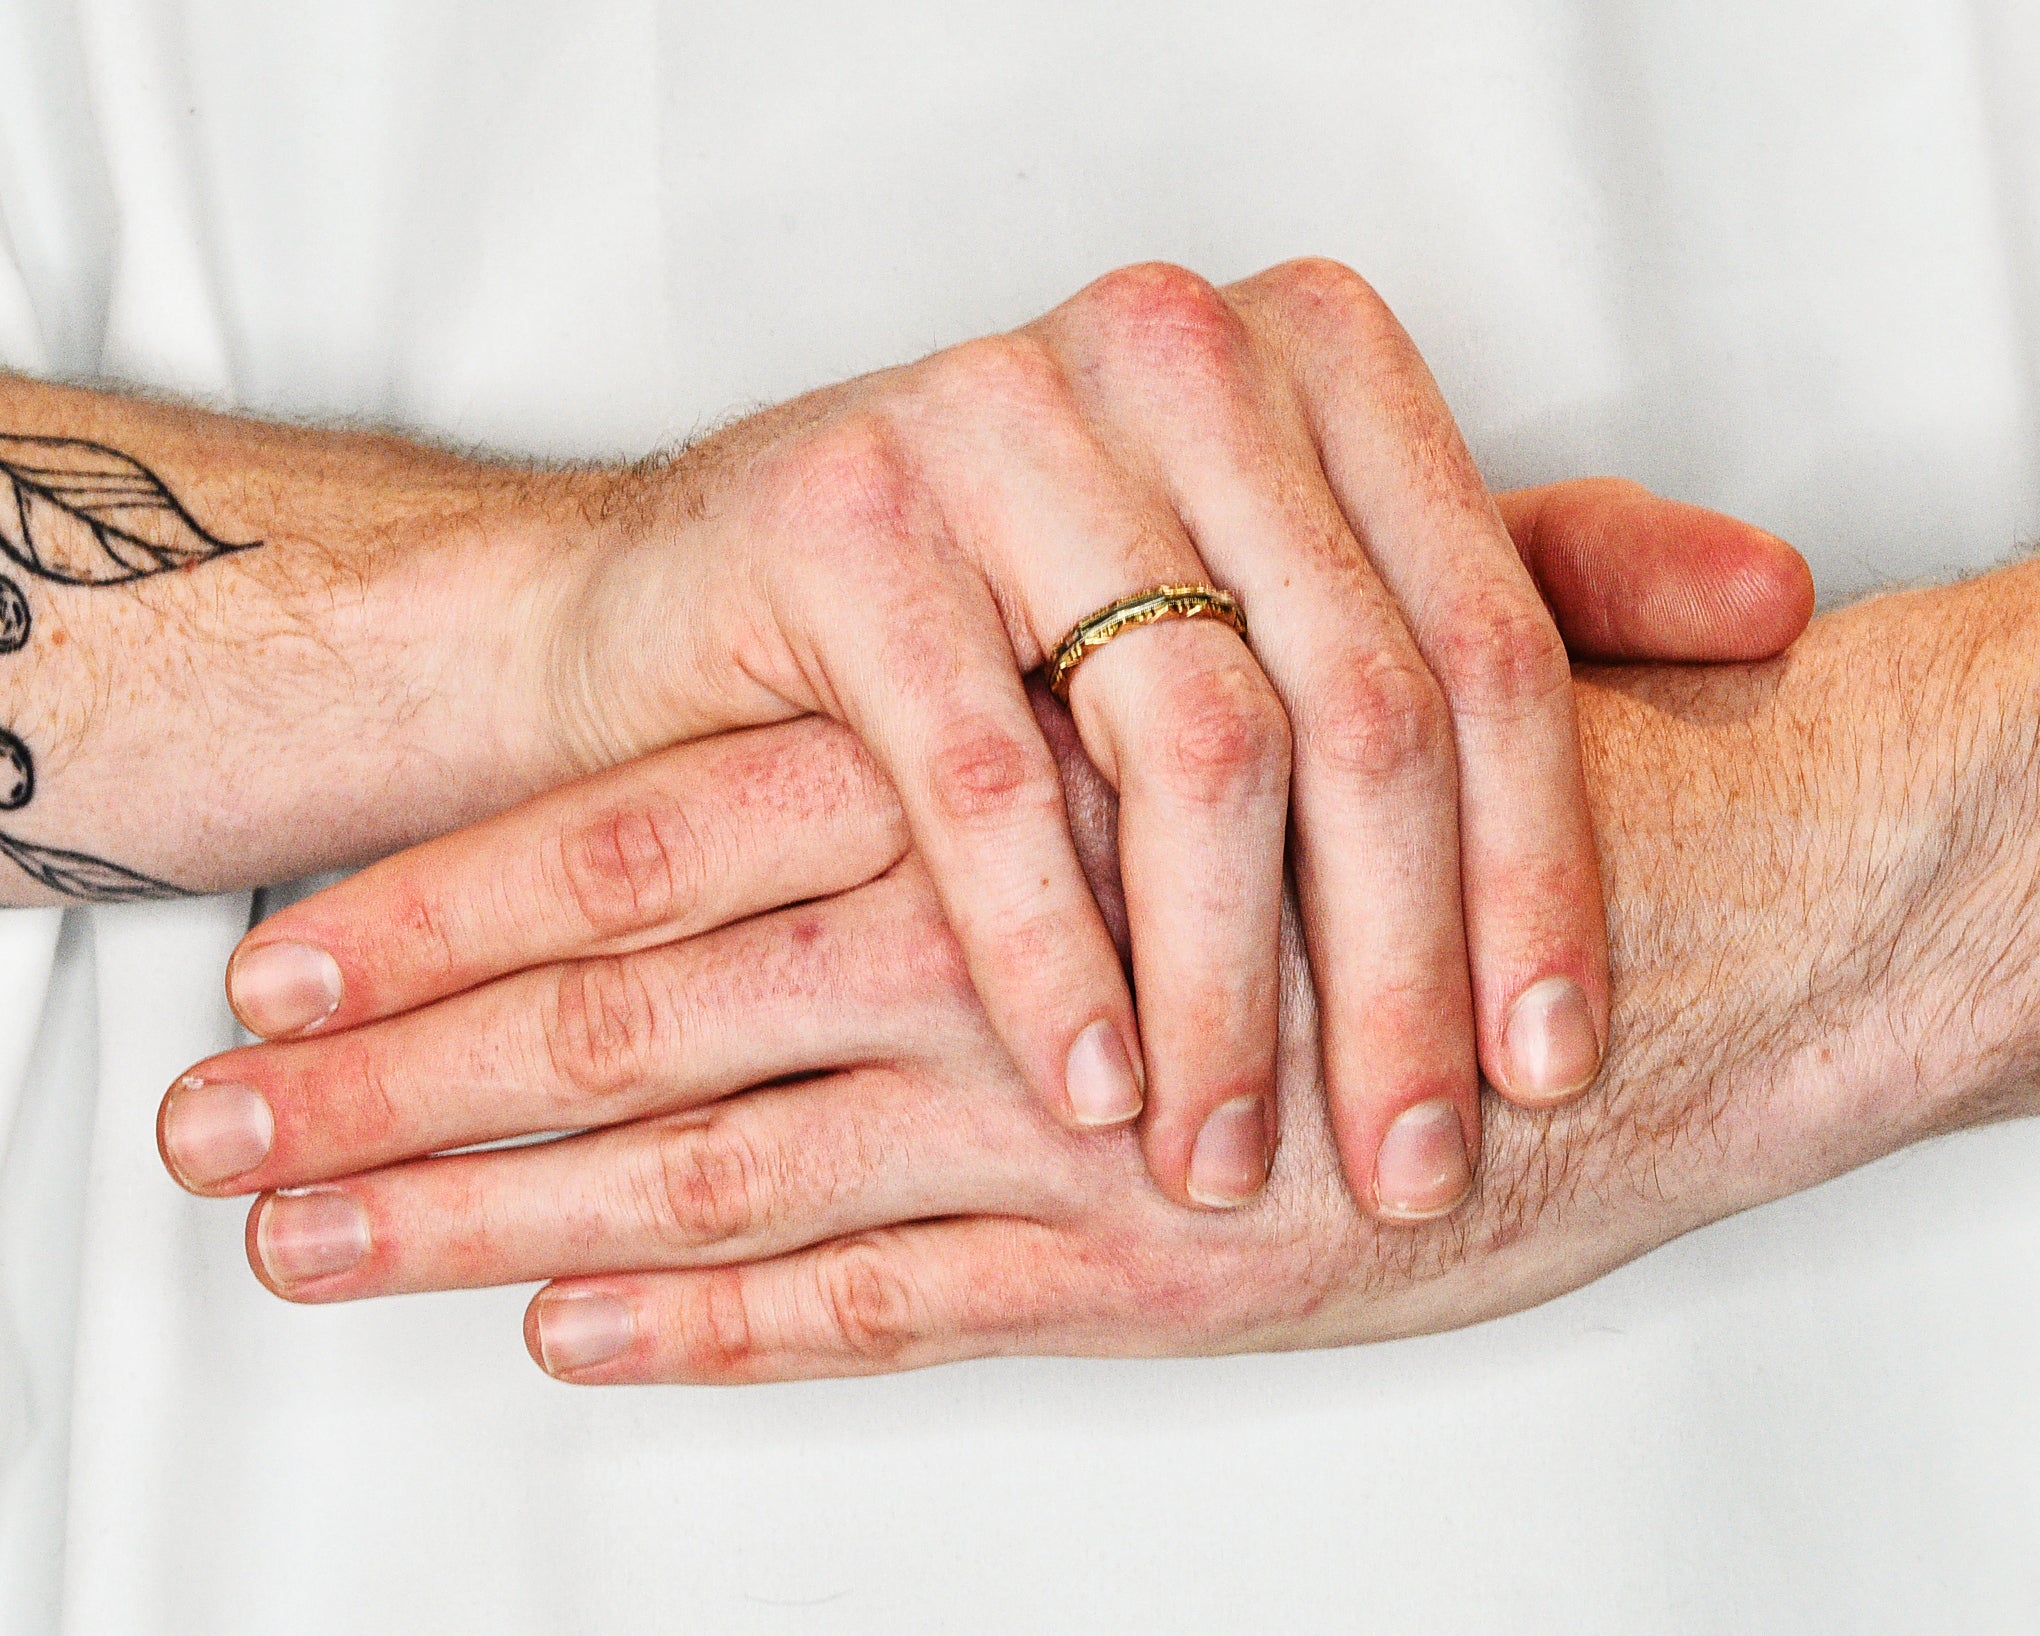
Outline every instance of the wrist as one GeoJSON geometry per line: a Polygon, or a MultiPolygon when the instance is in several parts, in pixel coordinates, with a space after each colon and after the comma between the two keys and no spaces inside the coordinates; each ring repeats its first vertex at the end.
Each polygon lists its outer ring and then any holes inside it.
{"type": "Polygon", "coordinates": [[[459,826],[566,780],[585,770],[562,754],[550,729],[549,659],[569,622],[566,612],[599,533],[574,502],[584,474],[523,474],[508,492],[479,494],[473,515],[455,525],[440,517],[419,527],[415,543],[400,545],[366,590],[359,619],[382,630],[391,652],[409,655],[395,674],[393,731],[410,755],[436,760],[447,770],[427,833],[459,826]],[[419,702],[414,710],[402,709],[405,695],[419,702]]]}
{"type": "Polygon", "coordinates": [[[275,837],[229,848],[234,872],[217,885],[362,862],[491,815],[578,773],[552,748],[545,731],[545,649],[596,529],[584,507],[585,475],[436,460],[424,477],[379,493],[372,523],[331,545],[324,534],[277,532],[236,599],[236,627],[221,639],[247,650],[250,672],[305,701],[299,708],[268,706],[284,736],[224,745],[226,754],[258,752],[250,770],[275,762],[277,778],[253,771],[246,788],[276,783],[275,798],[248,801],[249,825],[275,837]],[[262,628],[286,633],[258,657],[262,628]]]}
{"type": "Polygon", "coordinates": [[[1904,1140],[1979,1120],[2036,1111],[2031,1065],[2040,1042],[2040,932],[2032,912],[2040,877],[2040,564],[1947,588],[1883,598],[1827,621],[1828,675],[1801,718],[1804,731],[1835,734],[1824,772],[1832,788],[1825,831],[1830,848],[1854,856],[1846,881],[1847,936],[1833,966],[1848,975],[1854,995],[1848,1039],[1869,1095],[1861,1109],[1904,1140]]]}
{"type": "MultiPolygon", "coordinates": [[[[33,526],[17,517],[6,566],[13,646],[0,651],[0,716],[12,790],[0,834],[0,902],[236,888],[359,862],[483,816],[584,769],[590,759],[561,753],[550,660],[569,634],[625,669],[640,660],[631,630],[573,624],[574,597],[598,564],[657,534],[631,504],[647,485],[639,472],[545,471],[467,459],[391,437],[280,426],[0,376],[0,427],[16,456],[39,443],[115,485],[134,535],[44,483],[33,526]]],[[[684,600],[643,598],[637,612],[649,623],[684,600]]],[[[24,490],[0,473],[0,499],[13,507],[24,490]]]]}
{"type": "MultiPolygon", "coordinates": [[[[2040,892],[2033,808],[2038,634],[2027,625],[2034,580],[2002,575],[1955,589],[1888,596],[1822,619],[1779,661],[1746,667],[1656,667],[1583,672],[1579,683],[1583,750],[1609,904],[1615,999],[1609,1062],[1583,1113],[1602,1123],[1611,1146],[1657,1157],[1698,1133],[1717,1162],[1693,1198],[1712,1215],[1805,1187],[1960,1120],[2018,1111],[2040,1010],[2040,944],[2025,908],[2040,892]]],[[[1662,1225],[1677,1231],[1678,1206],[1663,1199],[1662,1225]]]]}
{"type": "Polygon", "coordinates": [[[788,719],[812,707],[786,679],[790,659],[763,597],[746,597],[725,572],[732,496],[743,462],[712,440],[677,460],[575,476],[574,507],[581,524],[556,540],[526,598],[543,636],[533,641],[527,626],[521,655],[530,662],[536,696],[531,752],[559,778],[593,772],[708,733],[788,719]],[[758,678],[776,676],[777,688],[758,678]]]}
{"type": "Polygon", "coordinates": [[[2040,668],[2040,563],[2032,563],[1933,595],[1942,685],[1932,703],[1943,728],[1930,735],[1915,724],[1914,736],[1939,752],[1926,757],[1932,789],[1925,803],[1936,829],[1932,891],[1923,891],[1908,963],[1925,1004],[1918,1019],[1921,1129],[1930,1131],[2040,1112],[2040,914],[2040,668]]]}

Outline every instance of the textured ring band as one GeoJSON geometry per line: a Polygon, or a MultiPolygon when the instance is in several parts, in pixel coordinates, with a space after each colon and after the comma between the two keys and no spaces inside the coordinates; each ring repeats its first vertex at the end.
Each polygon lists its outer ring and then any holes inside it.
{"type": "Polygon", "coordinates": [[[1239,603],[1231,593],[1209,586],[1158,586],[1110,604],[1078,622],[1048,656],[1047,676],[1052,692],[1066,699],[1071,676],[1084,658],[1125,631],[1165,619],[1215,618],[1229,625],[1244,638],[1248,627],[1239,603]]]}

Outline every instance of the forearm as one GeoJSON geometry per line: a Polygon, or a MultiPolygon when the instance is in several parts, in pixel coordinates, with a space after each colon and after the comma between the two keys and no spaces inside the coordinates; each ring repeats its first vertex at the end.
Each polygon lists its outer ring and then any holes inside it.
{"type": "Polygon", "coordinates": [[[2040,1018],[2040,932],[2029,913],[2040,877],[2040,563],[1944,589],[1885,596],[1819,621],[1783,661],[1741,672],[1603,672],[1591,680],[1585,730],[1613,891],[1615,934],[1628,997],[1622,1031],[1639,1058],[1623,1081],[1666,1067],[1665,1051],[1710,1042],[1718,1073],[1738,1080],[1761,1074],[1844,1099],[1854,1121],[1908,1137],[1998,1108],[2031,1112],[2018,1068],[2040,1018]]]}
{"type": "Polygon", "coordinates": [[[601,541],[616,479],[600,472],[544,472],[466,459],[395,439],[265,424],[0,376],[0,695],[0,837],[0,904],[225,889],[358,861],[493,811],[569,773],[543,729],[541,676],[562,560],[601,541]]]}

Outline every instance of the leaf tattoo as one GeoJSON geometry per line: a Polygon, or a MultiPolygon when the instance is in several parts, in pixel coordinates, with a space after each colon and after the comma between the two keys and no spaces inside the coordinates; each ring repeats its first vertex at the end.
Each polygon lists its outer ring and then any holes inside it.
{"type": "MultiPolygon", "coordinates": [[[[78,587],[113,586],[198,565],[261,544],[224,542],[198,524],[151,470],[117,450],[85,440],[0,434],[0,552],[38,579],[78,587]]],[[[0,854],[45,888],[73,899],[98,903],[121,903],[185,895],[180,887],[88,854],[30,843],[0,832],[0,854]]],[[[36,791],[35,769],[29,747],[16,733],[0,727],[0,812],[26,807],[36,791]]],[[[12,578],[0,574],[0,656],[25,647],[34,624],[27,596],[12,578]]]]}
{"type": "Polygon", "coordinates": [[[43,887],[78,900],[109,904],[172,898],[186,895],[183,889],[98,858],[71,850],[38,846],[0,833],[0,852],[43,887]]]}
{"type": "Polygon", "coordinates": [[[150,470],[112,448],[81,440],[0,435],[0,549],[26,570],[42,578],[72,585],[113,585],[197,565],[220,556],[253,548],[261,542],[231,543],[217,539],[199,525],[150,470]]]}

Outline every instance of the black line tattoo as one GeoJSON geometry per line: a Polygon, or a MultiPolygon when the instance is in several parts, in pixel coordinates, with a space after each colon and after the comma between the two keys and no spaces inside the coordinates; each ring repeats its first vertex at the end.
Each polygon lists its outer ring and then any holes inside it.
{"type": "Polygon", "coordinates": [[[60,848],[41,847],[0,833],[0,853],[44,887],[82,901],[106,904],[175,898],[192,895],[188,890],[89,855],[60,848]]]}
{"type": "Polygon", "coordinates": [[[25,646],[31,633],[32,619],[30,606],[24,592],[11,578],[0,574],[0,654],[12,653],[25,646]]]}
{"type": "MultiPolygon", "coordinates": [[[[0,551],[35,578],[68,586],[103,587],[193,568],[225,555],[257,548],[262,542],[231,543],[216,538],[197,523],[152,471],[118,450],[82,440],[0,434],[0,551]]],[[[0,832],[0,853],[45,888],[84,902],[117,903],[186,895],[185,889],[87,854],[29,843],[0,832]]],[[[11,730],[0,727],[0,811],[18,810],[34,799],[36,774],[29,746],[11,730]]],[[[32,608],[20,584],[0,574],[0,655],[21,650],[33,628],[32,608]]]]}
{"type": "Polygon", "coordinates": [[[0,811],[12,811],[28,805],[34,794],[34,771],[32,758],[26,744],[11,731],[0,729],[0,811]]]}
{"type": "Polygon", "coordinates": [[[232,544],[215,538],[195,522],[155,475],[132,458],[108,447],[78,440],[0,435],[0,480],[9,492],[0,493],[0,550],[37,577],[73,585],[110,585],[195,566],[219,556],[254,548],[261,543],[232,544]]]}

